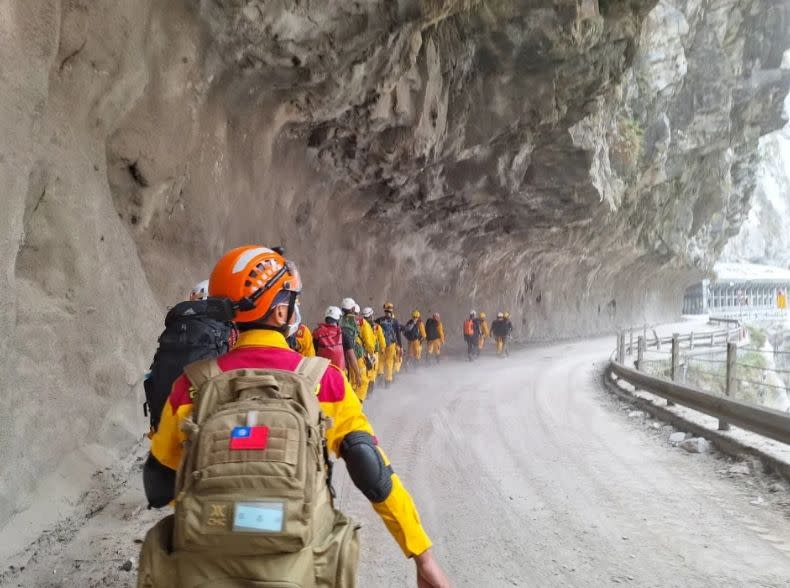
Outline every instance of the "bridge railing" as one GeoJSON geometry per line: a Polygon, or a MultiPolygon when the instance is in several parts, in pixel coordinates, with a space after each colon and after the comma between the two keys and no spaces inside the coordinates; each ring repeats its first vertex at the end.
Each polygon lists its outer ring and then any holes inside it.
{"type": "Polygon", "coordinates": [[[778,410],[732,398],[737,385],[737,372],[739,364],[737,360],[738,343],[745,339],[745,330],[739,321],[724,317],[715,321],[728,326],[720,330],[703,333],[682,335],[676,334],[663,338],[656,336],[649,342],[643,334],[637,338],[636,357],[631,368],[626,361],[634,356],[634,345],[625,343],[633,338],[625,330],[618,333],[617,348],[610,362],[610,377],[623,380],[635,387],[666,399],[668,406],[678,404],[718,418],[720,430],[728,430],[731,423],[742,428],[778,441],[790,444],[790,415],[778,410]],[[721,361],[727,367],[723,374],[723,395],[681,382],[681,348],[683,344],[689,356],[694,349],[700,347],[719,348],[720,352],[726,352],[726,361],[721,361]],[[645,356],[650,346],[660,352],[662,343],[670,346],[669,377],[645,373],[645,356]]]}

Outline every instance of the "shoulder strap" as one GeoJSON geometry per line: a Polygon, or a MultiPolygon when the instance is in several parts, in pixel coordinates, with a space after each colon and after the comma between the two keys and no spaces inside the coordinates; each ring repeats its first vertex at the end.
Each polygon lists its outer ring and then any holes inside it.
{"type": "Polygon", "coordinates": [[[184,367],[184,372],[192,385],[197,389],[211,379],[223,373],[218,364],[216,358],[209,358],[192,363],[184,367]]]}
{"type": "Polygon", "coordinates": [[[317,390],[321,380],[330,364],[328,359],[321,357],[303,357],[294,372],[306,378],[311,388],[317,390]]]}

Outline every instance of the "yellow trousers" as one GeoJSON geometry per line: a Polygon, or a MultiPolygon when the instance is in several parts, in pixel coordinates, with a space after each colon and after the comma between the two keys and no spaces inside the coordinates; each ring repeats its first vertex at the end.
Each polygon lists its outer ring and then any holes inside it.
{"type": "Polygon", "coordinates": [[[413,359],[417,361],[421,361],[422,351],[422,344],[419,340],[409,341],[409,356],[413,359]]]}
{"type": "Polygon", "coordinates": [[[483,335],[479,336],[478,347],[481,351],[483,349],[486,341],[486,337],[483,335]]]}
{"type": "Polygon", "coordinates": [[[501,356],[504,352],[506,340],[506,338],[502,337],[497,337],[495,338],[496,342],[496,352],[498,356],[501,356]]]}
{"type": "Polygon", "coordinates": [[[432,355],[439,356],[441,353],[442,342],[441,339],[436,339],[428,341],[427,346],[427,352],[430,357],[432,355]]]}
{"type": "Polygon", "coordinates": [[[392,343],[385,348],[383,355],[382,365],[385,381],[391,383],[393,380],[394,374],[396,370],[396,363],[399,371],[398,356],[398,348],[396,343],[392,343]]]}
{"type": "Polygon", "coordinates": [[[361,382],[359,386],[352,386],[360,401],[364,402],[367,395],[369,383],[367,368],[364,358],[358,358],[358,365],[360,373],[360,378],[361,382]]]}

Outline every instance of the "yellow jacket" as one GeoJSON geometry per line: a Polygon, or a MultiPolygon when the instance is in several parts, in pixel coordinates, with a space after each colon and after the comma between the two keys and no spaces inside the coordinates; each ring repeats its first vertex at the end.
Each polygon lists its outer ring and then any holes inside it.
{"type": "MultiPolygon", "coordinates": [[[[337,458],[342,440],[351,432],[364,431],[375,437],[374,431],[362,409],[362,405],[342,372],[333,365],[328,370],[335,370],[335,375],[326,373],[318,392],[322,413],[333,423],[326,433],[328,448],[337,458]],[[323,387],[326,382],[338,385],[333,389],[323,387]]],[[[391,475],[393,486],[390,494],[383,502],[371,504],[407,557],[421,554],[431,546],[431,541],[423,528],[414,502],[396,474],[391,475]]],[[[151,453],[158,462],[174,470],[178,469],[182,455],[182,447],[188,438],[180,428],[181,421],[192,413],[191,384],[183,374],[175,382],[171,393],[162,411],[159,427],[151,438],[151,453]]],[[[233,350],[218,359],[221,370],[240,369],[250,362],[253,354],[259,368],[266,365],[273,369],[295,369],[299,361],[299,355],[290,350],[284,337],[276,331],[254,330],[241,333],[233,350]]],[[[376,446],[387,466],[391,463],[380,446],[376,446]]]]}
{"type": "Polygon", "coordinates": [[[373,329],[368,321],[363,318],[360,325],[359,334],[362,345],[366,352],[372,354],[376,352],[376,338],[373,329]]]}
{"type": "Polygon", "coordinates": [[[310,330],[306,325],[302,324],[297,331],[295,337],[297,345],[296,346],[296,350],[302,355],[306,357],[313,357],[316,355],[312,335],[310,330]]]}
{"type": "Polygon", "coordinates": [[[386,340],[383,329],[380,324],[374,323],[372,326],[377,342],[378,352],[382,352],[387,348],[386,340]]]}

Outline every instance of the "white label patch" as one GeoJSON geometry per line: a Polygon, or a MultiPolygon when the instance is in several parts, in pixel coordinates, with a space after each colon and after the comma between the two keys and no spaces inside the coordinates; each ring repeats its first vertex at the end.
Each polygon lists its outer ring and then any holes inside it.
{"type": "Polygon", "coordinates": [[[271,532],[273,533],[282,532],[284,523],[284,503],[280,502],[236,502],[234,508],[233,531],[250,532],[271,532]]]}

